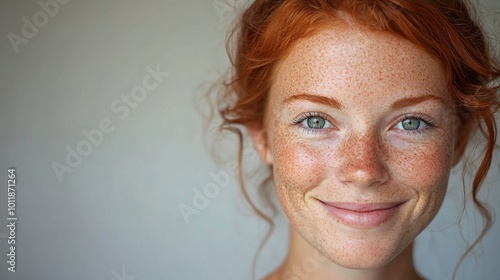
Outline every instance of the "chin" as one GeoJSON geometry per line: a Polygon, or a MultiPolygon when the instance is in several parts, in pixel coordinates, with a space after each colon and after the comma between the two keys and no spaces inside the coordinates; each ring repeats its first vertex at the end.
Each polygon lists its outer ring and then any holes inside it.
{"type": "Polygon", "coordinates": [[[397,230],[401,225],[393,227],[392,230],[386,231],[350,232],[341,232],[332,225],[326,226],[317,224],[313,225],[314,229],[301,232],[296,226],[295,228],[306,242],[311,246],[320,252],[330,261],[342,267],[350,269],[377,269],[386,266],[397,258],[406,249],[412,244],[412,238],[416,232],[410,231],[399,231],[397,230]]]}
{"type": "Polygon", "coordinates": [[[348,246],[344,247],[333,254],[327,254],[326,256],[333,262],[343,267],[351,269],[375,269],[383,267],[390,263],[401,251],[394,248],[377,248],[372,245],[370,246],[358,246],[354,249],[348,246]]]}

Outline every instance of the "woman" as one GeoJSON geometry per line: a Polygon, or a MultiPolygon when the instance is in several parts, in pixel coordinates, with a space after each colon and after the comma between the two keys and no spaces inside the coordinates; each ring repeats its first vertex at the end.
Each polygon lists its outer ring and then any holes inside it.
{"type": "MultiPolygon", "coordinates": [[[[486,222],[479,241],[491,224],[491,215],[476,196],[490,167],[496,144],[496,128],[495,115],[500,106],[497,80],[500,75],[498,64],[490,55],[482,31],[473,20],[465,3],[454,0],[391,1],[293,0],[256,0],[246,9],[235,32],[235,47],[232,59],[233,70],[221,98],[222,128],[234,131],[241,137],[247,132],[261,158],[270,168],[278,200],[290,223],[290,246],[285,262],[265,279],[303,279],[293,270],[306,259],[320,260],[307,275],[308,279],[422,279],[414,268],[412,257],[412,241],[432,220],[441,206],[446,191],[450,169],[460,161],[469,140],[476,131],[481,131],[485,141],[482,160],[470,189],[475,203],[486,222]]],[[[273,222],[249,201],[255,211],[266,219],[273,222]]],[[[248,197],[241,179],[243,193],[248,197]]],[[[240,144],[240,162],[243,148],[240,144]]]]}

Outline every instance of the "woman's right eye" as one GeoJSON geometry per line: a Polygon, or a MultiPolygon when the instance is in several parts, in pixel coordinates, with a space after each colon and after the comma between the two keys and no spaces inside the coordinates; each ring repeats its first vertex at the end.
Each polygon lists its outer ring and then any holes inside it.
{"type": "Polygon", "coordinates": [[[317,116],[313,116],[315,117],[309,117],[305,119],[302,123],[305,127],[312,129],[320,129],[324,128],[327,123],[327,122],[324,118],[317,116]]]}
{"type": "Polygon", "coordinates": [[[298,120],[293,123],[297,125],[298,125],[302,128],[312,132],[318,132],[323,129],[331,128],[335,127],[325,118],[327,117],[322,115],[324,114],[310,112],[300,116],[298,120]]]}

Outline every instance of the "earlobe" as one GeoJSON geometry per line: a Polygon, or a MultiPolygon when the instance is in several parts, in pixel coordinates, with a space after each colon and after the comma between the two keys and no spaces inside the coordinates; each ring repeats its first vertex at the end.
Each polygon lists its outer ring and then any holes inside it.
{"type": "Polygon", "coordinates": [[[267,164],[271,165],[273,162],[272,154],[271,154],[268,143],[268,139],[266,131],[259,125],[260,126],[254,125],[248,125],[247,129],[251,138],[254,147],[262,160],[267,164]]]}

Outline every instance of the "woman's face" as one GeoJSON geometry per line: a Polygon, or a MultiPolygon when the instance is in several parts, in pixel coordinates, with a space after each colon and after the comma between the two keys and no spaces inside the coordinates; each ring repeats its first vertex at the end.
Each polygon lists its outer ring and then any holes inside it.
{"type": "Polygon", "coordinates": [[[272,164],[276,192],[283,209],[295,230],[314,247],[335,263],[350,268],[375,268],[388,263],[412,242],[417,235],[430,223],[442,203],[454,157],[455,142],[459,123],[453,101],[447,92],[444,72],[439,61],[408,41],[387,34],[348,27],[324,30],[312,37],[298,41],[287,57],[276,66],[266,110],[265,129],[250,131],[257,148],[267,163],[272,164]]]}

